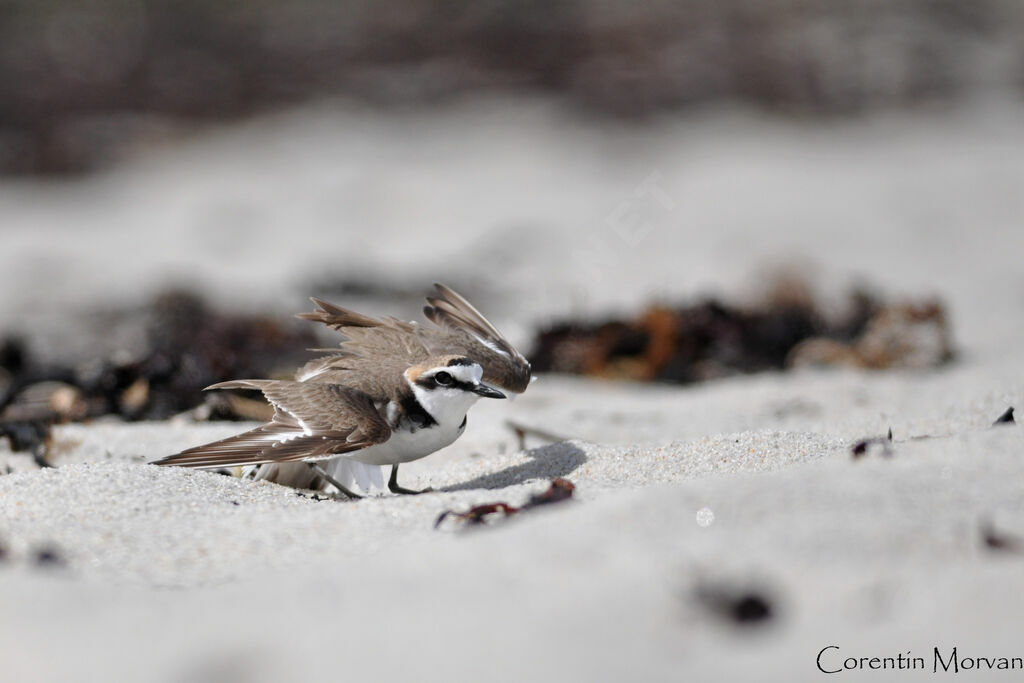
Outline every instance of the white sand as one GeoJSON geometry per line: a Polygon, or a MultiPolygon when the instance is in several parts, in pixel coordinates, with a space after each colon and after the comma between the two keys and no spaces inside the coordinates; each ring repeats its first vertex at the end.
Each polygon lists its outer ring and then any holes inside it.
{"type": "MultiPolygon", "coordinates": [[[[1024,409],[1022,215],[1024,160],[1010,141],[1024,141],[1024,118],[1013,108],[800,128],[742,117],[657,125],[652,133],[579,126],[541,108],[442,111],[419,120],[319,112],[271,120],[77,186],[0,187],[0,220],[19,229],[16,248],[0,255],[4,282],[37,276],[38,291],[3,297],[4,322],[11,327],[34,305],[70,306],[116,290],[142,293],[185,265],[223,301],[235,291],[288,310],[299,304],[303,277],[335,259],[340,270],[357,256],[409,277],[490,281],[486,301],[521,334],[534,319],[565,307],[589,312],[661,292],[692,296],[703,285],[736,292],[762,257],[796,252],[818,264],[831,284],[859,271],[893,292],[933,291],[948,300],[961,355],[955,365],[930,373],[801,372],[737,378],[690,387],[656,387],[545,376],[517,401],[480,404],[470,415],[469,432],[448,450],[402,468],[402,484],[439,489],[424,496],[320,502],[273,485],[139,463],[240,430],[245,425],[115,424],[61,427],[56,434],[57,469],[0,475],[0,538],[10,551],[0,567],[0,660],[10,681],[274,681],[310,677],[404,680],[814,680],[818,650],[836,643],[844,656],[892,656],[910,650],[929,661],[934,646],[973,656],[1024,656],[1019,637],[1024,597],[1024,555],[990,552],[980,542],[983,522],[1024,538],[1024,434],[1018,427],[988,428],[1009,404],[1024,409]],[[659,228],[595,279],[575,259],[576,248],[653,168],[670,180],[676,213],[648,212],[659,228]],[[479,529],[432,528],[438,513],[493,500],[521,504],[555,475],[576,483],[576,500],[479,529]],[[717,617],[694,594],[706,586],[756,590],[772,601],[775,617],[762,627],[738,628],[717,617]],[[518,452],[507,418],[574,439],[518,452]],[[893,427],[894,455],[851,459],[849,445],[893,427]],[[156,241],[119,271],[109,261],[142,225],[156,241]],[[519,225],[530,251],[502,259],[493,242],[519,225]],[[390,254],[354,225],[413,241],[410,249],[390,254]],[[68,562],[64,568],[36,568],[31,554],[42,546],[55,546],[68,562]],[[295,222],[292,234],[330,239],[328,250],[274,236],[274,228],[295,222]],[[22,264],[64,259],[64,281],[22,264]]],[[[893,672],[863,672],[864,680],[893,680],[893,672]]],[[[45,315],[26,322],[45,329],[45,315]]]]}

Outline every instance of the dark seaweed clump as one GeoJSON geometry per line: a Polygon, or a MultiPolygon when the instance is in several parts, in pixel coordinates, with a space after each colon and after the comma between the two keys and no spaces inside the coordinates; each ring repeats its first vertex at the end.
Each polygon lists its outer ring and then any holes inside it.
{"type": "Polygon", "coordinates": [[[559,321],[536,334],[529,357],[534,370],[646,381],[691,383],[742,373],[750,373],[808,365],[842,365],[879,369],[895,367],[919,368],[934,367],[952,359],[952,344],[944,306],[934,300],[889,304],[860,291],[850,296],[845,316],[827,316],[810,296],[785,296],[773,298],[756,307],[731,306],[714,298],[678,307],[653,306],[631,319],[615,318],[597,322],[559,321]]]}
{"type": "Polygon", "coordinates": [[[13,336],[0,343],[0,436],[6,436],[14,450],[37,450],[47,437],[50,424],[114,415],[130,421],[164,419],[206,403],[205,419],[259,419],[262,403],[252,407],[246,400],[201,393],[205,387],[224,380],[251,377],[288,377],[309,355],[306,350],[317,342],[312,330],[300,323],[284,322],[275,317],[215,311],[196,294],[172,290],[157,297],[143,310],[123,313],[143,319],[146,343],[142,353],[130,358],[99,358],[76,364],[43,364],[34,362],[28,342],[13,336]]]}

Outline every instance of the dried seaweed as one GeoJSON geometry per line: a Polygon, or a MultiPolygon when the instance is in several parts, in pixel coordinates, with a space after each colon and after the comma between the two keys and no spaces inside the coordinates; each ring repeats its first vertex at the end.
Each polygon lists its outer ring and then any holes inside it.
{"type": "Polygon", "coordinates": [[[572,498],[575,487],[569,480],[562,478],[557,478],[551,481],[549,488],[540,494],[533,494],[524,506],[516,507],[504,502],[489,503],[475,506],[464,512],[456,512],[452,510],[446,510],[439,515],[434,524],[435,529],[440,527],[444,520],[450,517],[469,525],[477,525],[484,524],[488,517],[499,513],[505,518],[528,510],[537,507],[561,502],[572,498]]]}
{"type": "Polygon", "coordinates": [[[49,467],[50,465],[46,457],[49,448],[51,433],[49,422],[40,420],[24,422],[18,421],[0,421],[0,438],[6,438],[12,451],[27,451],[32,453],[34,460],[39,467],[49,467]]]}
{"type": "Polygon", "coordinates": [[[287,374],[308,358],[307,348],[316,344],[313,332],[299,324],[286,325],[271,317],[215,312],[200,297],[190,292],[168,291],[145,307],[146,348],[138,356],[127,359],[119,357],[99,358],[74,365],[36,364],[27,343],[16,336],[0,342],[0,371],[4,380],[0,389],[0,436],[6,436],[13,450],[44,451],[50,425],[83,420],[113,414],[130,421],[163,419],[192,409],[194,419],[257,420],[269,418],[267,405],[238,396],[203,395],[202,389],[210,384],[240,377],[273,377],[287,374]]]}
{"type": "Polygon", "coordinates": [[[773,297],[756,308],[732,306],[713,299],[675,308],[651,307],[633,319],[611,319],[596,323],[560,321],[537,333],[529,356],[534,370],[634,380],[691,383],[730,375],[811,365],[842,365],[878,369],[901,367],[922,368],[937,366],[953,358],[952,342],[944,307],[934,300],[891,305],[862,292],[851,294],[847,314],[838,318],[826,316],[810,295],[773,297]]]}
{"type": "Polygon", "coordinates": [[[520,509],[525,510],[534,507],[561,502],[566,500],[572,498],[575,487],[569,480],[562,478],[557,478],[552,480],[548,489],[544,492],[540,494],[532,494],[528,502],[520,509]]]}

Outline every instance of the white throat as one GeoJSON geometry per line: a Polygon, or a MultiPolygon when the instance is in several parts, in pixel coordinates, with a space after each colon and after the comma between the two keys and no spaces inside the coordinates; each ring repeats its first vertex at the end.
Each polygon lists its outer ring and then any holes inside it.
{"type": "Polygon", "coordinates": [[[439,389],[428,390],[414,383],[410,384],[416,398],[426,412],[443,428],[457,427],[462,424],[470,407],[478,401],[480,397],[476,394],[458,389],[439,389]]]}
{"type": "MultiPolygon", "coordinates": [[[[444,429],[457,428],[461,426],[470,407],[479,400],[480,395],[454,387],[440,387],[426,388],[405,378],[422,408],[444,429]]],[[[447,371],[460,381],[478,383],[482,377],[482,367],[475,365],[450,367],[447,371]]]]}

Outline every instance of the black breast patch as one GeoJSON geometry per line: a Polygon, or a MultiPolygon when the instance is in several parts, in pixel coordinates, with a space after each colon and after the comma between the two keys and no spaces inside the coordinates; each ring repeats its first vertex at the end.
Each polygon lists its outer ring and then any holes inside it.
{"type": "Polygon", "coordinates": [[[436,421],[423,407],[414,395],[410,395],[402,400],[401,407],[404,412],[406,417],[412,426],[412,432],[422,428],[427,428],[438,425],[436,421]]]}

